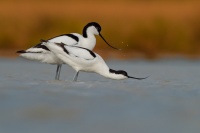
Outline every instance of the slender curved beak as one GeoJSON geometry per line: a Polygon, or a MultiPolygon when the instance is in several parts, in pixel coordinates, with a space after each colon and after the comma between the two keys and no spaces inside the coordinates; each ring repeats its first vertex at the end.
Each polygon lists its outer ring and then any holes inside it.
{"type": "Polygon", "coordinates": [[[142,80],[148,78],[150,76],[148,76],[144,78],[139,78],[128,76],[128,78],[137,79],[138,80],[142,80]]]}
{"type": "Polygon", "coordinates": [[[118,50],[122,50],[117,48],[116,48],[112,46],[105,40],[103,36],[99,33],[99,36],[111,47],[118,50]]]}

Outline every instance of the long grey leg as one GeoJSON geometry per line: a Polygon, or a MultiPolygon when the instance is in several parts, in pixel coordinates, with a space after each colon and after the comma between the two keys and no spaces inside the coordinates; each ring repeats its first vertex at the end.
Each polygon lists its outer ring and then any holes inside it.
{"type": "Polygon", "coordinates": [[[77,81],[78,76],[79,72],[78,70],[76,74],[74,77],[73,81],[77,81]]]}
{"type": "Polygon", "coordinates": [[[60,75],[62,64],[57,65],[59,66],[58,74],[57,78],[59,81],[60,75]]]}
{"type": "Polygon", "coordinates": [[[58,77],[59,65],[57,65],[56,76],[55,75],[55,80],[58,80],[58,77]]]}

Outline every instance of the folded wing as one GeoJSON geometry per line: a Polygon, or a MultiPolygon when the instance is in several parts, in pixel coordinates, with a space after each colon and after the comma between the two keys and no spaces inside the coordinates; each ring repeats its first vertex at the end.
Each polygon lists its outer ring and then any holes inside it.
{"type": "Polygon", "coordinates": [[[64,52],[70,56],[71,57],[83,59],[88,60],[92,60],[96,57],[95,52],[94,54],[91,50],[84,48],[76,46],[69,46],[62,43],[55,43],[62,48],[64,52]]]}

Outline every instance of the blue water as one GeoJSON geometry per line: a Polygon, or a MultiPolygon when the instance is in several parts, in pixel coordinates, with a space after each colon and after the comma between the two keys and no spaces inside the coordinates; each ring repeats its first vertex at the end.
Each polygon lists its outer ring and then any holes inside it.
{"type": "Polygon", "coordinates": [[[26,60],[20,58],[12,59],[0,58],[0,133],[200,133],[200,60],[170,59],[165,59],[153,61],[139,60],[141,59],[124,61],[118,60],[108,60],[107,63],[112,69],[122,69],[127,71],[131,76],[142,77],[150,76],[149,78],[141,81],[131,79],[123,80],[115,80],[107,79],[97,74],[80,72],[77,83],[72,81],[75,71],[66,65],[62,67],[60,81],[54,81],[56,66],[52,65],[44,64],[26,60]]]}

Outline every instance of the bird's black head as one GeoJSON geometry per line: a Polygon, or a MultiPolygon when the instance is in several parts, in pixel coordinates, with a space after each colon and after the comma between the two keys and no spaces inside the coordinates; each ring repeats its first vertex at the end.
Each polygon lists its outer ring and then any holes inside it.
{"type": "Polygon", "coordinates": [[[148,78],[149,77],[141,78],[133,77],[128,75],[126,71],[122,70],[116,70],[110,69],[110,71],[109,69],[110,73],[120,74],[128,78],[130,78],[140,80],[148,78]]]}
{"type": "Polygon", "coordinates": [[[83,36],[86,37],[87,37],[87,30],[89,27],[94,26],[100,34],[101,30],[101,26],[96,22],[91,22],[89,23],[84,27],[83,32],[83,36]]]}
{"type": "Polygon", "coordinates": [[[87,31],[89,28],[90,27],[95,27],[96,30],[93,30],[93,31],[95,35],[99,35],[109,46],[115,49],[120,50],[120,49],[114,47],[109,44],[104,38],[101,34],[100,31],[101,33],[101,26],[96,22],[91,22],[89,23],[84,27],[83,32],[83,37],[87,38],[88,37],[87,32],[87,31]]]}
{"type": "Polygon", "coordinates": [[[116,70],[110,69],[110,71],[109,69],[110,73],[120,74],[126,76],[124,77],[128,77],[128,75],[126,71],[122,70],[116,70]]]}
{"type": "Polygon", "coordinates": [[[91,22],[86,25],[87,27],[94,26],[97,30],[99,33],[101,30],[101,26],[96,22],[91,22]]]}
{"type": "Polygon", "coordinates": [[[101,31],[101,27],[98,23],[94,22],[89,23],[94,26],[100,34],[101,31]]]}

